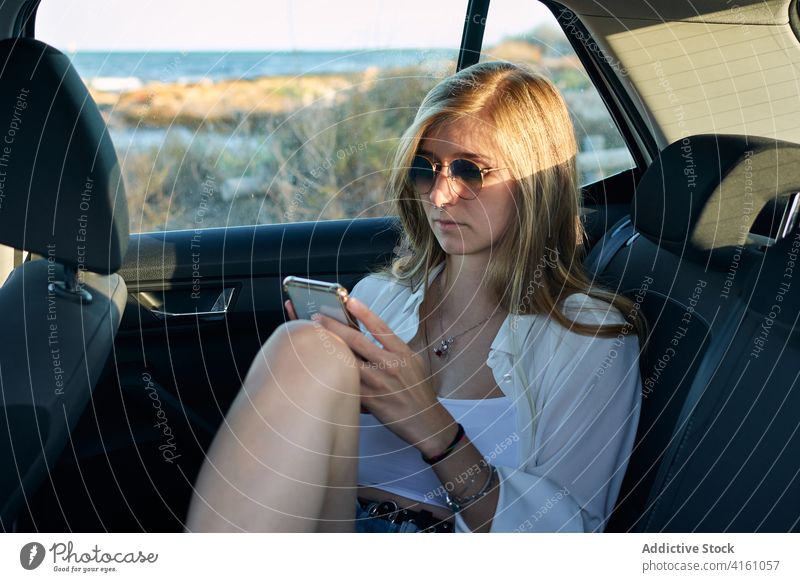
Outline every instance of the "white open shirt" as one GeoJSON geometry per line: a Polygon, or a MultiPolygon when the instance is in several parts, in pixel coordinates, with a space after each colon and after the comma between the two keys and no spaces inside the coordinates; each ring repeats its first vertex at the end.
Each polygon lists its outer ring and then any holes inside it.
{"type": "MultiPolygon", "coordinates": [[[[641,381],[638,358],[638,339],[634,333],[608,338],[578,335],[543,314],[507,316],[490,347],[487,362],[500,389],[516,403],[519,444],[516,465],[496,465],[500,479],[499,498],[490,532],[602,532],[617,498],[635,438],[641,407],[641,381]],[[528,400],[530,395],[537,411],[534,423],[528,400]],[[521,370],[513,369],[516,360],[521,370]],[[521,355],[516,359],[513,347],[521,355]]],[[[399,338],[408,343],[416,334],[419,323],[419,308],[424,298],[423,285],[413,294],[408,286],[378,275],[369,275],[356,284],[350,294],[360,300],[385,321],[399,338]]],[[[562,301],[563,312],[570,319],[593,324],[623,323],[624,319],[618,310],[606,303],[577,292],[562,301]]],[[[456,514],[456,532],[471,532],[461,516],[456,514]]],[[[443,261],[430,272],[428,285],[445,266],[443,261]]],[[[376,344],[381,345],[361,324],[361,330],[376,344]]]]}

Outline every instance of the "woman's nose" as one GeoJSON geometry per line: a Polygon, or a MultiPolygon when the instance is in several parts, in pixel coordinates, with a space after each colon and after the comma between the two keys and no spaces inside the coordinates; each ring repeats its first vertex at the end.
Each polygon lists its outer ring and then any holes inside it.
{"type": "Polygon", "coordinates": [[[430,199],[432,204],[439,207],[443,204],[447,204],[451,205],[459,199],[457,195],[453,192],[452,185],[446,174],[446,169],[444,169],[436,174],[432,188],[429,194],[430,199]]]}

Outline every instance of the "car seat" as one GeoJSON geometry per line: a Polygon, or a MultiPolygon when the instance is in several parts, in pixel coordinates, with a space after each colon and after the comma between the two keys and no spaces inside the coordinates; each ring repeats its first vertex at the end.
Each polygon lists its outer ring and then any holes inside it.
{"type": "MultiPolygon", "coordinates": [[[[0,494],[0,530],[13,531],[13,521],[39,487],[48,480],[48,472],[69,441],[73,427],[89,401],[94,386],[112,350],[127,294],[124,281],[117,275],[128,241],[127,203],[116,156],[103,118],[67,56],[43,43],[26,37],[0,40],[0,182],[0,243],[29,251],[37,256],[14,269],[0,291],[0,494]]],[[[68,492],[59,492],[65,504],[70,502],[68,492]]]]}
{"type": "MultiPolygon", "coordinates": [[[[605,531],[661,531],[652,511],[671,511],[660,501],[685,430],[691,430],[697,417],[688,409],[712,380],[714,368],[724,363],[726,350],[736,338],[736,322],[751,308],[747,291],[765,255],[750,232],[761,208],[797,189],[796,175],[798,145],[757,137],[706,134],[688,137],[665,148],[647,170],[636,189],[630,216],[614,225],[587,257],[587,268],[599,282],[631,297],[651,325],[641,359],[643,391],[639,430],[616,506],[605,531]]],[[[715,460],[708,457],[695,461],[709,468],[715,460]]],[[[716,493],[723,494],[724,484],[715,480],[716,493]]],[[[714,527],[721,527],[725,519],[718,515],[714,527]]],[[[692,531],[691,518],[680,526],[692,531]]],[[[711,507],[714,500],[704,499],[704,507],[711,507]]]]}

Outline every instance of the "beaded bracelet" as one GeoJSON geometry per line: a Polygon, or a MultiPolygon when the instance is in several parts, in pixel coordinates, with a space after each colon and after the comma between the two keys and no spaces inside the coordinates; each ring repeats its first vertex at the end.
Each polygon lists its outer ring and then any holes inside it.
{"type": "Polygon", "coordinates": [[[445,494],[445,501],[449,508],[455,513],[460,512],[465,506],[487,494],[496,473],[496,469],[493,465],[483,462],[489,470],[489,475],[481,490],[471,496],[464,498],[452,495],[446,489],[445,494]]]}
{"type": "Polygon", "coordinates": [[[456,447],[465,435],[464,427],[459,423],[457,423],[457,432],[451,444],[441,453],[432,457],[426,457],[424,453],[421,453],[423,461],[428,464],[432,465],[440,461],[449,455],[456,447]]]}

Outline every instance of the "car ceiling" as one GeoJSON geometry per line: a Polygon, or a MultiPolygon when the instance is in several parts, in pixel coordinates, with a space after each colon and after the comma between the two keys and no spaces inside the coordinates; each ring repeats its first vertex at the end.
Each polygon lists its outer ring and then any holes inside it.
{"type": "Polygon", "coordinates": [[[789,23],[789,10],[797,7],[789,0],[744,0],[734,4],[727,1],[667,0],[659,2],[633,3],[622,0],[566,0],[561,3],[577,14],[597,42],[640,114],[651,127],[660,149],[690,134],[717,132],[757,135],[800,142],[800,50],[797,37],[789,23]]]}

